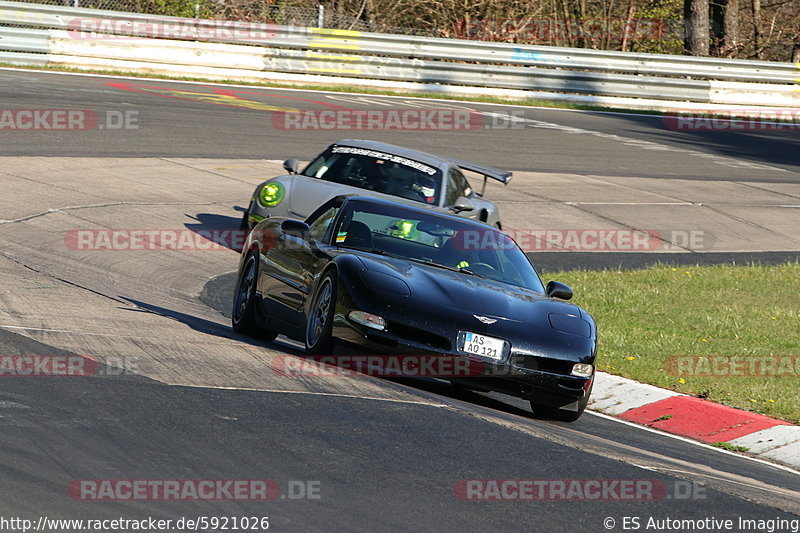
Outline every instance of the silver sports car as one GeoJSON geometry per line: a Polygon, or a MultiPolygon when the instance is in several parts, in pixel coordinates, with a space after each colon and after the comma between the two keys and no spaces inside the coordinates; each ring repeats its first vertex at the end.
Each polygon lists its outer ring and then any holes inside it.
{"type": "Polygon", "coordinates": [[[299,163],[297,159],[287,159],[283,165],[288,173],[263,182],[256,188],[242,222],[242,229],[250,229],[263,219],[274,216],[304,219],[328,200],[339,195],[353,193],[381,197],[401,197],[434,207],[445,208],[456,214],[502,228],[497,206],[483,197],[488,177],[506,184],[511,180],[511,172],[441,157],[389,144],[365,140],[341,140],[331,145],[311,162],[302,172],[298,172],[299,163]],[[462,171],[473,172],[483,177],[483,187],[480,194],[473,189],[462,171]]]}

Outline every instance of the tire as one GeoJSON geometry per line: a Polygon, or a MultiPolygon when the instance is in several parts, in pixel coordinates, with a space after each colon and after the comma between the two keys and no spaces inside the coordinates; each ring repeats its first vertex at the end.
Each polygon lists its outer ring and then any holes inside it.
{"type": "Polygon", "coordinates": [[[235,288],[233,306],[231,315],[232,327],[237,332],[269,341],[275,340],[277,333],[257,327],[255,313],[256,299],[255,295],[256,283],[258,276],[258,268],[257,253],[249,252],[246,258],[235,288]]]}
{"type": "Polygon", "coordinates": [[[324,274],[315,291],[309,311],[305,329],[305,348],[307,353],[314,355],[326,355],[331,354],[334,346],[332,335],[332,330],[336,301],[336,274],[332,269],[324,274]]]}
{"type": "Polygon", "coordinates": [[[240,223],[239,230],[244,233],[241,237],[242,248],[247,245],[247,237],[250,231],[249,222],[249,208],[243,215],[242,219],[240,223]]]}
{"type": "Polygon", "coordinates": [[[531,409],[537,417],[546,418],[566,422],[573,422],[579,419],[587,407],[593,386],[593,382],[588,392],[579,402],[578,411],[569,411],[546,405],[538,404],[534,400],[530,400],[531,409]]]}

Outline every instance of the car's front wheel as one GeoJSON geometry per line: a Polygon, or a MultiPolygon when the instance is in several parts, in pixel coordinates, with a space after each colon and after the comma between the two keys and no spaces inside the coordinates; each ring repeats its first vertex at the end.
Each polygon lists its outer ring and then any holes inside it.
{"type": "Polygon", "coordinates": [[[332,330],[336,299],[336,275],[333,270],[329,270],[323,276],[315,291],[309,311],[306,325],[305,344],[306,351],[310,354],[319,355],[332,353],[333,347],[332,330]]]}
{"type": "Polygon", "coordinates": [[[234,294],[234,299],[232,313],[232,326],[235,331],[249,335],[258,337],[268,341],[274,340],[277,336],[276,332],[257,327],[255,313],[256,299],[255,292],[258,273],[258,261],[256,252],[250,252],[247,256],[239,276],[234,294]]]}

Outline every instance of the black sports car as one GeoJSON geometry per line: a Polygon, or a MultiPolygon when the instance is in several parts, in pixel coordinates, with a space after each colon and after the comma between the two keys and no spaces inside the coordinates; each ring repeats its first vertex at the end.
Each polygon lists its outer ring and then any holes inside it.
{"type": "Polygon", "coordinates": [[[260,222],[251,232],[242,253],[231,321],[235,330],[273,340],[280,333],[303,342],[310,354],[331,354],[335,341],[354,344],[378,354],[431,354],[479,364],[480,372],[451,376],[454,383],[471,388],[497,391],[528,399],[536,415],[570,421],[578,419],[588,403],[595,371],[597,332],[593,318],[579,306],[566,302],[573,294],[568,286],[552,281],[545,287],[527,257],[508,236],[490,226],[449,214],[446,210],[417,207],[414,202],[344,194],[328,201],[303,221],[275,217],[260,222]]]}

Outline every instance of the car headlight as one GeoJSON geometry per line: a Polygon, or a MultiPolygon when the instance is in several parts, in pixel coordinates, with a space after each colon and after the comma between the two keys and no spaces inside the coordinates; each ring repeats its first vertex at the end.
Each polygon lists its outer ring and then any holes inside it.
{"type": "Polygon", "coordinates": [[[573,366],[571,373],[572,375],[580,377],[590,377],[594,370],[593,365],[589,364],[582,363],[578,363],[573,366]]]}
{"type": "Polygon", "coordinates": [[[553,329],[567,333],[584,337],[591,337],[591,325],[586,321],[576,316],[557,313],[550,313],[548,317],[550,324],[553,329]]]}
{"type": "Polygon", "coordinates": [[[409,286],[402,280],[394,276],[375,271],[367,270],[361,271],[361,277],[367,287],[374,290],[378,290],[406,296],[411,294],[409,286]]]}
{"type": "Polygon", "coordinates": [[[378,330],[384,330],[386,326],[385,320],[380,316],[358,310],[353,310],[348,314],[348,318],[353,321],[370,328],[378,330]]]}
{"type": "Polygon", "coordinates": [[[285,194],[285,188],[281,183],[275,182],[271,182],[262,187],[258,195],[259,203],[264,207],[273,207],[279,204],[282,200],[285,194]]]}

